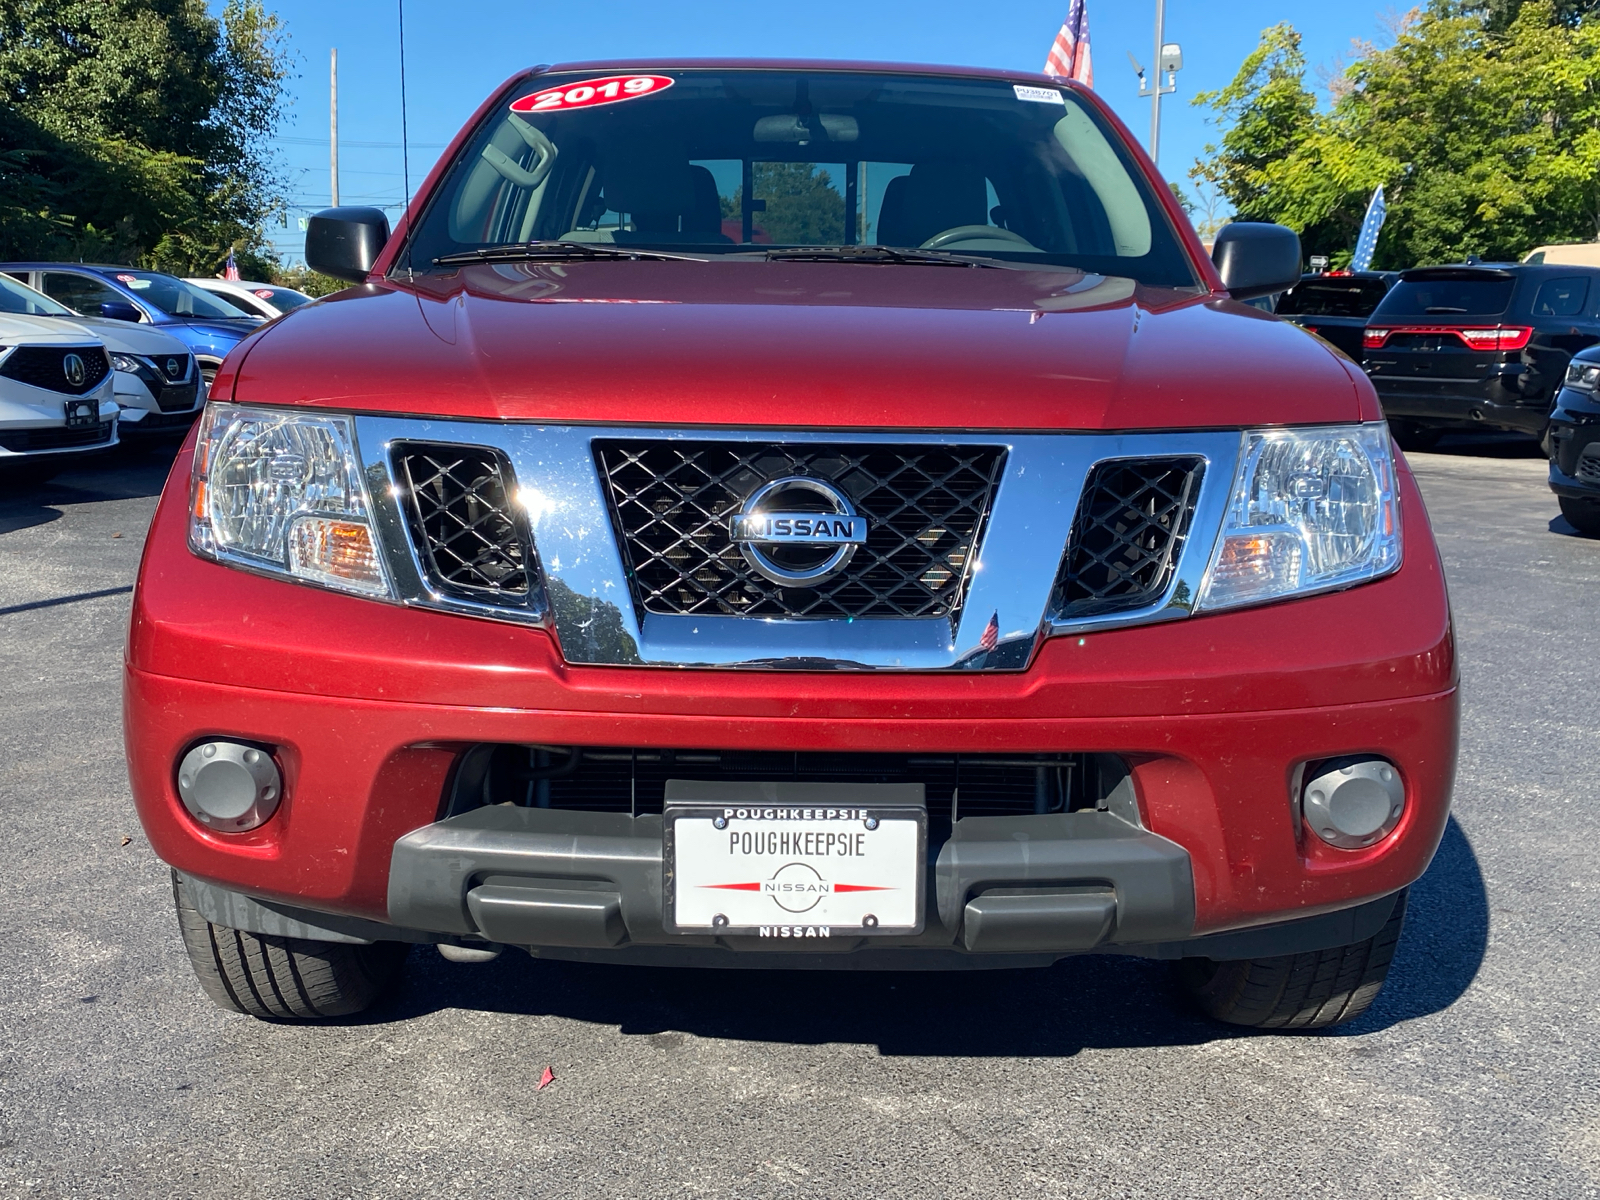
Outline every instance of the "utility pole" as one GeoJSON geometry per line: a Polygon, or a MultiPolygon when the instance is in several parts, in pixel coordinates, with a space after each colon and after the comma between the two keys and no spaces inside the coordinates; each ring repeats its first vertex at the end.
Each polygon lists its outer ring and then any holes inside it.
{"type": "Polygon", "coordinates": [[[1160,133],[1160,97],[1176,92],[1175,74],[1182,68],[1182,53],[1178,44],[1164,42],[1165,0],[1156,0],[1154,43],[1155,56],[1153,81],[1147,82],[1144,69],[1130,52],[1129,57],[1140,82],[1139,96],[1152,98],[1151,130],[1148,147],[1152,162],[1158,162],[1160,133]],[[1166,84],[1162,83],[1162,75],[1166,75],[1166,84]]]}
{"type": "Polygon", "coordinates": [[[330,50],[330,166],[331,206],[336,207],[340,206],[339,189],[338,91],[338,76],[337,47],[330,50]]]}

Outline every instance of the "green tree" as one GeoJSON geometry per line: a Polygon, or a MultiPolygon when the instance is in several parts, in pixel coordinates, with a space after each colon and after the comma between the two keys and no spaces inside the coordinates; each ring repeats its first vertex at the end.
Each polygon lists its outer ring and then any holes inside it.
{"type": "MultiPolygon", "coordinates": [[[[753,229],[762,232],[775,244],[817,245],[837,245],[844,241],[844,199],[827,171],[813,163],[793,162],[755,162],[752,167],[752,192],[766,207],[753,215],[753,229]]],[[[731,199],[724,199],[722,205],[724,218],[738,218],[742,211],[743,196],[741,187],[731,199]]]]}
{"type": "Polygon", "coordinates": [[[15,256],[111,258],[182,273],[213,273],[232,248],[241,254],[241,267],[260,273],[270,265],[259,257],[265,219],[281,205],[268,139],[276,120],[290,63],[283,29],[259,0],[229,0],[216,17],[202,0],[0,0],[0,254],[15,256]]]}
{"type": "Polygon", "coordinates": [[[1336,263],[1347,261],[1370,193],[1384,184],[1390,212],[1377,255],[1377,265],[1400,266],[1455,260],[1473,252],[1488,258],[1516,258],[1539,243],[1592,238],[1600,229],[1600,28],[1547,0],[1523,0],[1502,30],[1492,8],[1437,0],[1407,18],[1391,47],[1366,54],[1346,71],[1331,108],[1320,109],[1306,84],[1298,34],[1286,24],[1269,29],[1228,87],[1195,98],[1213,109],[1224,134],[1197,171],[1226,195],[1243,219],[1278,220],[1300,231],[1308,253],[1327,253],[1336,263]]]}

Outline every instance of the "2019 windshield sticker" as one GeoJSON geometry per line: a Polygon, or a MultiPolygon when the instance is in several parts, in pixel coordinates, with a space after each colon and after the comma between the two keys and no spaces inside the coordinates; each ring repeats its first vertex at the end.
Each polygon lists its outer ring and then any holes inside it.
{"type": "Polygon", "coordinates": [[[546,90],[522,97],[510,103],[510,111],[521,114],[563,111],[592,107],[640,98],[667,90],[675,81],[670,77],[655,75],[618,75],[598,78],[546,90]]]}

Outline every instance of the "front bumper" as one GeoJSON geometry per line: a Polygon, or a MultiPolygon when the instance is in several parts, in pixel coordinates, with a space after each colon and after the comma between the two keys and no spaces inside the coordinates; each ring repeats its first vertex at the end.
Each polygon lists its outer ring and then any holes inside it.
{"type": "Polygon", "coordinates": [[[1600,497],[1600,398],[1571,389],[1563,389],[1558,395],[1557,404],[1551,415],[1544,447],[1551,460],[1549,482],[1552,491],[1563,497],[1592,499],[1600,497]]]}
{"type": "Polygon", "coordinates": [[[1270,931],[1292,927],[1303,944],[1308,917],[1337,945],[1426,869],[1446,823],[1459,724],[1454,647],[1443,577],[1414,482],[1401,468],[1406,560],[1397,574],[1347,591],[1252,609],[1046,640],[1028,671],[1011,673],[788,672],[572,666],[545,629],[388,605],[246,573],[196,558],[187,550],[184,488],[168,488],[153,523],[132,615],[125,680],[125,725],[132,792],[153,848],[242,928],[266,911],[314,935],[512,941],[567,955],[772,963],[794,943],[732,946],[662,932],[660,817],[499,807],[446,816],[453,772],[471,746],[488,743],[807,751],[1118,755],[1129,767],[1133,802],[1127,811],[959,820],[929,840],[926,930],[916,938],[858,946],[844,937],[804,954],[862,963],[894,955],[1020,963],[1096,948],[1168,956],[1300,944],[1270,931]],[[1397,765],[1408,792],[1404,818],[1386,839],[1361,851],[1336,850],[1304,832],[1294,810],[1294,779],[1305,762],[1354,753],[1381,755],[1397,765]],[[285,794],[276,816],[248,834],[218,834],[192,821],[176,793],[175,765],[197,740],[218,735],[275,746],[285,794]]]}

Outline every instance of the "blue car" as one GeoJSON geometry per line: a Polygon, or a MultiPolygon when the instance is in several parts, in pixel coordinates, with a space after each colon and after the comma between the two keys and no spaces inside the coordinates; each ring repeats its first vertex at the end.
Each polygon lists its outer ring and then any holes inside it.
{"type": "Polygon", "coordinates": [[[0,270],[40,291],[82,315],[102,317],[152,325],[182,341],[196,357],[207,391],[222,360],[235,346],[263,322],[260,318],[245,316],[220,299],[172,275],[119,266],[63,263],[2,263],[0,270]]]}

